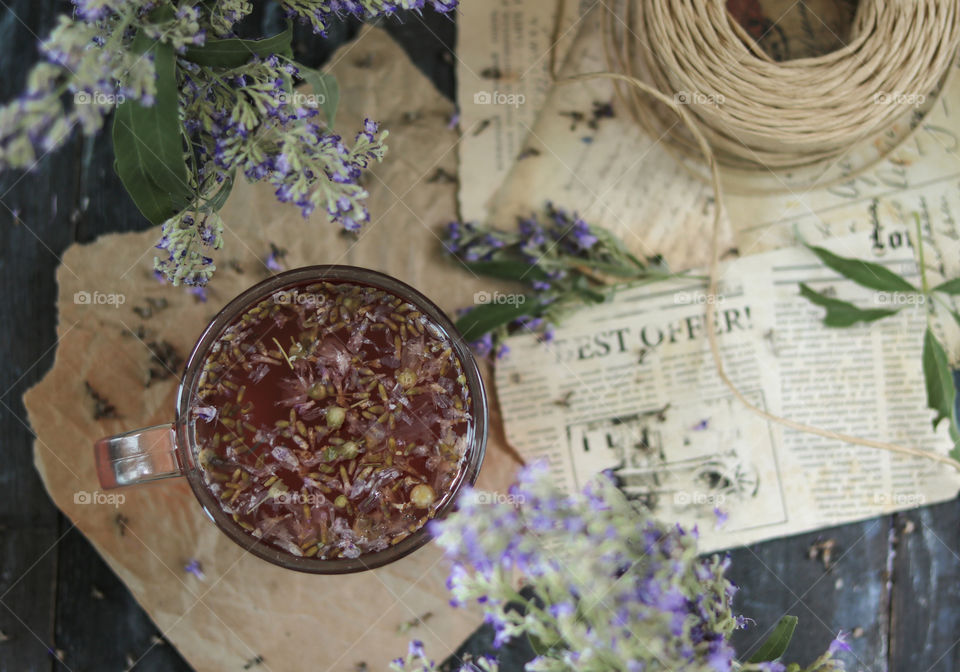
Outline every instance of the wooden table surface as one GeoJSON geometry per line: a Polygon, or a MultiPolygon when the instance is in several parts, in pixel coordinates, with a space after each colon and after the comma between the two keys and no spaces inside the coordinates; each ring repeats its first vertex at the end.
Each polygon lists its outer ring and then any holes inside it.
{"type": "MultiPolygon", "coordinates": [[[[89,242],[102,233],[139,230],[149,227],[126,196],[113,170],[110,139],[105,135],[92,142],[75,136],[65,148],[41,160],[33,172],[0,174],[0,461],[0,672],[125,670],[147,650],[134,669],[176,672],[192,669],[170,645],[150,646],[161,634],[89,544],[53,506],[33,467],[33,434],[27,423],[20,395],[50,369],[55,349],[55,269],[62,251],[73,242],[89,242]]],[[[823,649],[837,631],[853,632],[849,670],[905,672],[960,672],[960,501],[734,550],[731,577],[741,586],[736,609],[757,622],[734,639],[743,654],[785,613],[797,614],[801,623],[787,656],[805,663],[823,649]]],[[[37,60],[37,38],[48,33],[58,13],[70,11],[69,2],[42,0],[0,0],[0,100],[7,101],[23,89],[27,68],[37,60]]],[[[453,97],[455,23],[431,12],[384,24],[444,94],[453,97]]],[[[353,37],[358,25],[347,23],[332,27],[328,41],[318,41],[301,28],[295,41],[301,59],[319,65],[338,44],[353,37]]],[[[486,651],[491,634],[482,630],[463,646],[471,651],[486,651]]],[[[520,670],[526,649],[514,646],[502,670],[520,670]]],[[[276,27],[277,15],[256,16],[265,33],[276,27]]]]}

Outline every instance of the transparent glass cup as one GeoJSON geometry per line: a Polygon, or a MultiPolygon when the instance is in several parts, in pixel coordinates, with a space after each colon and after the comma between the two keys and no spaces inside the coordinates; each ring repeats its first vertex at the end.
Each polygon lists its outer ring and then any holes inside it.
{"type": "Polygon", "coordinates": [[[333,574],[356,572],[383,566],[409,554],[431,539],[426,525],[401,541],[381,551],[366,553],[356,558],[325,559],[295,556],[255,539],[222,510],[206,486],[198,462],[198,446],[189,408],[196,400],[196,386],[207,354],[224,330],[249,308],[265,298],[291,287],[314,281],[351,282],[383,289],[413,304],[443,332],[462,364],[471,398],[472,421],[468,429],[465,460],[449,495],[434,517],[438,519],[450,512],[460,488],[475,483],[484,455],[487,435],[488,411],[485,389],[475,360],[469,348],[444,312],[415,289],[389,276],[363,268],[335,265],[324,265],[299,268],[277,275],[246,290],[225,306],[205,329],[190,354],[178,389],[173,422],[100,439],[94,446],[97,472],[102,488],[108,489],[141,484],[173,477],[185,477],[203,509],[224,534],[254,555],[282,567],[310,573],[333,574]]]}

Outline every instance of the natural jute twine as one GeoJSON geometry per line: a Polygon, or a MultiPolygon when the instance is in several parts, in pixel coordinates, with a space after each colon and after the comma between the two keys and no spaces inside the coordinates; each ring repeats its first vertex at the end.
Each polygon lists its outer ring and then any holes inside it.
{"type": "MultiPolygon", "coordinates": [[[[837,160],[856,145],[883,132],[939,87],[960,47],[960,4],[955,0],[863,0],[859,3],[846,45],[825,55],[779,62],[768,56],[727,11],[723,0],[626,0],[623,18],[607,11],[603,22],[608,70],[644,80],[665,94],[686,96],[686,103],[721,166],[752,170],[788,170],[837,160]]],[[[683,129],[631,89],[626,99],[635,119],[657,138],[666,132],[677,147],[690,156],[700,152],[683,129]]]]}
{"type": "MultiPolygon", "coordinates": [[[[680,75],[664,69],[656,87],[627,72],[587,73],[565,78],[559,84],[604,78],[628,85],[635,110],[650,110],[649,100],[657,101],[673,112],[690,135],[686,146],[705,158],[716,197],[712,231],[712,250],[709,274],[709,293],[716,296],[719,283],[719,238],[723,217],[723,194],[718,164],[721,157],[742,166],[751,164],[763,170],[810,164],[843,155],[852,145],[884,128],[904,110],[893,113],[874,103],[873,94],[888,86],[899,86],[900,93],[935,87],[950,67],[960,41],[960,17],[956,0],[870,0],[860,4],[852,42],[846,48],[822,57],[776,63],[767,57],[726,13],[722,0],[640,0],[644,25],[662,33],[651,49],[673,51],[651,55],[651,60],[682,66],[680,75]],[[690,86],[705,94],[722,92],[728,102],[745,92],[751,103],[742,102],[721,114],[702,115],[700,108],[676,100],[676,86],[690,86]],[[727,131],[713,123],[722,119],[731,123],[727,131]],[[741,144],[735,133],[741,131],[748,143],[741,144]],[[746,88],[737,90],[742,76],[746,88]],[[673,81],[667,73],[681,78],[673,81]]],[[[949,457],[917,448],[853,436],[798,422],[766,411],[750,402],[726,374],[715,330],[715,305],[706,301],[706,332],[718,377],[742,404],[763,418],[793,430],[852,444],[933,460],[960,470],[960,462],[949,457]]]]}

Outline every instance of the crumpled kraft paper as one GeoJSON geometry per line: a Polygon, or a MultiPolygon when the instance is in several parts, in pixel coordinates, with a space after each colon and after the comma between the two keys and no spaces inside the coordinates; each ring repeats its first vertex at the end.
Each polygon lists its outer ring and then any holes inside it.
{"type": "MultiPolygon", "coordinates": [[[[35,464],[53,500],[90,540],[169,639],[198,671],[260,669],[278,672],[301,670],[355,670],[362,660],[373,670],[385,669],[390,658],[405,654],[409,638],[423,639],[431,658],[444,659],[480,622],[479,613],[450,608],[444,583],[448,567],[432,543],[402,560],[372,572],[342,576],[314,576],[281,569],[245,553],[207,520],[183,478],[113,492],[125,497],[118,505],[93,495],[99,488],[93,462],[93,441],[102,436],[171,421],[182,363],[208,320],[234,295],[270,274],[263,263],[272,243],[285,251],[284,268],[323,263],[355,264],[391,274],[421,290],[449,312],[468,304],[485,284],[444,256],[439,238],[444,223],[455,216],[456,132],[446,128],[453,109],[383,31],[369,29],[337,52],[330,65],[343,91],[337,126],[351,138],[367,115],[391,130],[387,159],[366,177],[372,220],[358,239],[341,234],[321,213],[304,222],[296,208],[278,203],[269,186],[238,184],[224,210],[225,246],[216,259],[218,268],[204,303],[184,290],[160,284],[151,272],[158,227],[141,233],[114,234],[68,249],[58,270],[59,297],[58,349],[52,371],[24,397],[35,436],[35,464]],[[95,402],[86,384],[115,409],[116,418],[94,419],[95,402]],[[191,558],[201,562],[203,579],[183,570],[191,558]]],[[[517,467],[504,442],[496,409],[479,487],[502,489],[517,467]]]]}

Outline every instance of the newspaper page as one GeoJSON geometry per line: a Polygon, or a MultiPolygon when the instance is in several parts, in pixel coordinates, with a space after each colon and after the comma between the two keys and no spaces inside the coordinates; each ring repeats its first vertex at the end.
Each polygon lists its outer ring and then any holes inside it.
{"type": "Polygon", "coordinates": [[[457,57],[458,104],[462,137],[459,148],[460,216],[466,220],[485,220],[487,212],[487,202],[500,185],[521,149],[528,129],[534,122],[577,31],[588,0],[472,0],[460,5],[457,57]]]}
{"type": "MultiPolygon", "coordinates": [[[[746,409],[718,379],[705,336],[704,301],[716,301],[716,327],[727,373],[752,403],[774,414],[844,433],[946,453],[952,445],[944,425],[934,432],[925,399],[921,357],[925,310],[915,305],[875,325],[833,330],[822,325],[822,311],[798,295],[799,281],[865,307],[876,307],[886,296],[861,288],[824,268],[809,250],[793,247],[737,260],[725,266],[719,295],[710,299],[702,280],[682,279],[619,291],[612,301],[581,310],[558,327],[553,343],[541,343],[531,334],[509,338],[510,353],[496,367],[496,386],[508,441],[528,460],[546,459],[563,486],[577,489],[596,472],[612,468],[628,497],[642,501],[664,520],[699,526],[703,551],[732,547],[954,498],[960,488],[960,475],[938,463],[833,441],[783,428],[746,409]],[[716,509],[729,516],[719,527],[716,509]]],[[[887,249],[877,258],[869,234],[840,237],[826,244],[837,253],[871,258],[915,280],[918,272],[909,244],[887,249]]]]}

